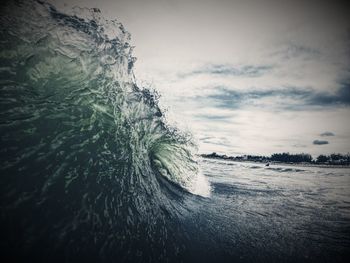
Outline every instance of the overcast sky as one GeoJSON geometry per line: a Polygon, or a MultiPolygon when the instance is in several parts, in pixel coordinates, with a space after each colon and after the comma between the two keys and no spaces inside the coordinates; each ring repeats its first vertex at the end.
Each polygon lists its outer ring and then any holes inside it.
{"type": "Polygon", "coordinates": [[[346,153],[350,151],[350,24],[346,6],[337,1],[265,0],[248,1],[218,0],[106,0],[102,1],[80,0],[66,1],[66,7],[63,0],[51,0],[58,8],[69,8],[75,5],[100,8],[105,17],[118,19],[132,35],[132,44],[136,46],[134,54],[138,59],[134,69],[138,83],[158,90],[161,95],[161,106],[167,110],[168,118],[182,128],[190,130],[197,139],[200,153],[213,151],[230,154],[270,154],[276,152],[305,152],[313,154],[339,152],[346,153]]]}

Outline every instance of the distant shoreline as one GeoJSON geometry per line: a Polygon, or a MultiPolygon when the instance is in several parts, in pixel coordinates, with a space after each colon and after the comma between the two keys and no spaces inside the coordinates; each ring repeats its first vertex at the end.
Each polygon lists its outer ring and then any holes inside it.
{"type": "Polygon", "coordinates": [[[238,156],[236,157],[223,155],[219,155],[215,153],[211,153],[213,154],[200,154],[199,156],[206,159],[210,159],[227,161],[243,163],[254,163],[266,165],[276,165],[304,167],[308,167],[329,168],[350,168],[350,163],[345,163],[347,164],[341,163],[318,163],[314,161],[310,162],[290,162],[276,161],[269,159],[272,157],[259,157],[259,159],[252,159],[246,156],[238,156]]]}
{"type": "Polygon", "coordinates": [[[205,159],[217,160],[234,162],[243,163],[261,164],[265,164],[269,163],[270,166],[267,167],[273,166],[276,165],[290,166],[297,167],[308,167],[327,168],[350,168],[350,166],[348,165],[339,165],[325,164],[321,164],[301,163],[293,163],[273,162],[263,162],[248,160],[235,160],[216,158],[214,158],[199,156],[205,159]]]}

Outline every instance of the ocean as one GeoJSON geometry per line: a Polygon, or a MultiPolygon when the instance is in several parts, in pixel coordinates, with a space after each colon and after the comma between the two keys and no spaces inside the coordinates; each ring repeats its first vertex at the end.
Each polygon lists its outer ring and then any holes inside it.
{"type": "Polygon", "coordinates": [[[0,131],[1,138],[0,157],[0,232],[1,262],[344,262],[350,254],[350,174],[348,169],[272,165],[268,168],[261,164],[231,162],[203,159],[196,155],[196,147],[190,135],[180,131],[169,123],[159,107],[157,94],[137,85],[132,69],[136,60],[133,56],[130,35],[120,22],[105,20],[98,9],[76,8],[69,13],[63,13],[44,1],[19,1],[6,1],[1,8],[0,27],[0,131]]]}
{"type": "Polygon", "coordinates": [[[212,224],[213,232],[224,233],[226,239],[222,246],[228,245],[227,250],[232,252],[233,258],[239,262],[343,262],[349,257],[350,239],[350,168],[328,168],[278,164],[273,164],[268,167],[260,163],[238,162],[208,159],[204,159],[199,163],[211,186],[211,195],[206,213],[210,217],[212,222],[223,222],[219,224],[212,224]]]}

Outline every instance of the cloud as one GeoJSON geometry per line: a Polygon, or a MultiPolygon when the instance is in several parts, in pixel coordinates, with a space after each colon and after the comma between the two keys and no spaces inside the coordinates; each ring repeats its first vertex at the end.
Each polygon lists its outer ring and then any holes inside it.
{"type": "Polygon", "coordinates": [[[248,65],[236,67],[226,64],[210,64],[203,66],[190,72],[183,74],[180,75],[181,78],[186,77],[188,77],[196,75],[217,75],[234,76],[257,77],[259,77],[272,70],[274,68],[270,65],[262,65],[258,66],[252,65],[248,65]]]}
{"type": "Polygon", "coordinates": [[[323,137],[331,136],[335,136],[336,135],[332,132],[324,132],[319,135],[323,137]]]}
{"type": "Polygon", "coordinates": [[[350,106],[350,81],[348,82],[344,82],[340,84],[340,88],[334,93],[321,92],[308,88],[301,88],[293,87],[262,90],[255,89],[246,91],[247,90],[235,90],[230,87],[224,86],[219,86],[212,89],[214,93],[204,96],[197,96],[196,99],[208,101],[209,100],[213,101],[217,107],[233,109],[239,108],[245,105],[260,106],[265,104],[261,104],[262,100],[271,99],[267,104],[283,109],[294,110],[305,110],[305,109],[317,106],[327,107],[350,106]]]}
{"type": "Polygon", "coordinates": [[[312,94],[309,98],[307,102],[314,105],[334,106],[339,105],[350,105],[350,80],[348,80],[340,83],[339,84],[339,89],[334,93],[321,92],[312,94]]]}
{"type": "Polygon", "coordinates": [[[272,56],[277,55],[281,56],[281,59],[286,60],[294,59],[298,57],[302,57],[305,59],[314,59],[321,56],[322,54],[320,50],[314,47],[293,43],[288,43],[288,45],[287,45],[280,50],[273,52],[272,51],[272,56]]]}
{"type": "Polygon", "coordinates": [[[313,143],[315,145],[322,145],[329,144],[329,142],[324,140],[314,140],[313,143]]]}
{"type": "Polygon", "coordinates": [[[229,116],[215,115],[201,114],[197,114],[193,117],[200,119],[212,121],[227,121],[231,119],[233,117],[229,116]]]}
{"type": "MultiPolygon", "coordinates": [[[[197,97],[199,100],[200,98],[212,100],[217,103],[217,107],[228,108],[238,108],[244,105],[256,105],[259,100],[270,98],[288,98],[292,99],[296,101],[305,101],[309,97],[310,97],[312,92],[308,90],[296,89],[297,88],[281,89],[259,90],[241,91],[233,90],[226,87],[215,87],[216,92],[214,94],[210,94],[206,96],[201,96],[197,97]]],[[[285,103],[284,106],[288,106],[285,103]]]]}
{"type": "Polygon", "coordinates": [[[227,138],[221,136],[217,137],[213,136],[207,136],[199,139],[203,143],[207,144],[211,144],[225,146],[229,145],[229,142],[227,138]]]}

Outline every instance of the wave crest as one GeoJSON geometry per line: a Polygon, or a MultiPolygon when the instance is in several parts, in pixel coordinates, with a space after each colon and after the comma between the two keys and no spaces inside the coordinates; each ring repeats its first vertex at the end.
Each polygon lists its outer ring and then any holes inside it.
{"type": "MultiPolygon", "coordinates": [[[[70,119],[81,119],[73,125],[90,123],[86,129],[93,129],[103,121],[114,131],[109,134],[123,156],[133,159],[136,163],[150,157],[161,174],[174,182],[191,191],[193,182],[197,174],[197,165],[190,150],[189,140],[183,135],[170,129],[166,123],[165,119],[157,104],[157,96],[148,90],[138,88],[135,83],[132,69],[136,59],[132,55],[132,48],[129,43],[130,35],[118,21],[104,21],[98,9],[75,8],[72,15],[63,14],[46,2],[23,2],[19,1],[6,7],[3,14],[12,14],[3,16],[1,20],[3,37],[6,41],[2,43],[1,60],[3,65],[2,79],[15,83],[16,88],[12,90],[15,94],[6,94],[8,99],[4,102],[10,107],[2,114],[10,114],[6,119],[11,123],[11,114],[20,115],[34,115],[39,119],[48,116],[48,109],[52,106],[70,109],[70,119]],[[9,101],[20,97],[24,103],[16,107],[9,101]],[[31,93],[30,98],[24,94],[23,89],[31,93]],[[74,114],[75,109],[81,112],[79,116],[74,114]],[[31,110],[26,107],[30,102],[31,110]],[[20,92],[18,86],[22,86],[20,92]]],[[[93,138],[106,131],[106,126],[100,126],[93,138]]],[[[50,113],[53,120],[57,117],[54,109],[50,113]]],[[[66,134],[67,126],[60,134],[66,134]]],[[[80,128],[86,130],[85,125],[80,128]]],[[[65,120],[66,125],[70,121],[65,120]]]]}

